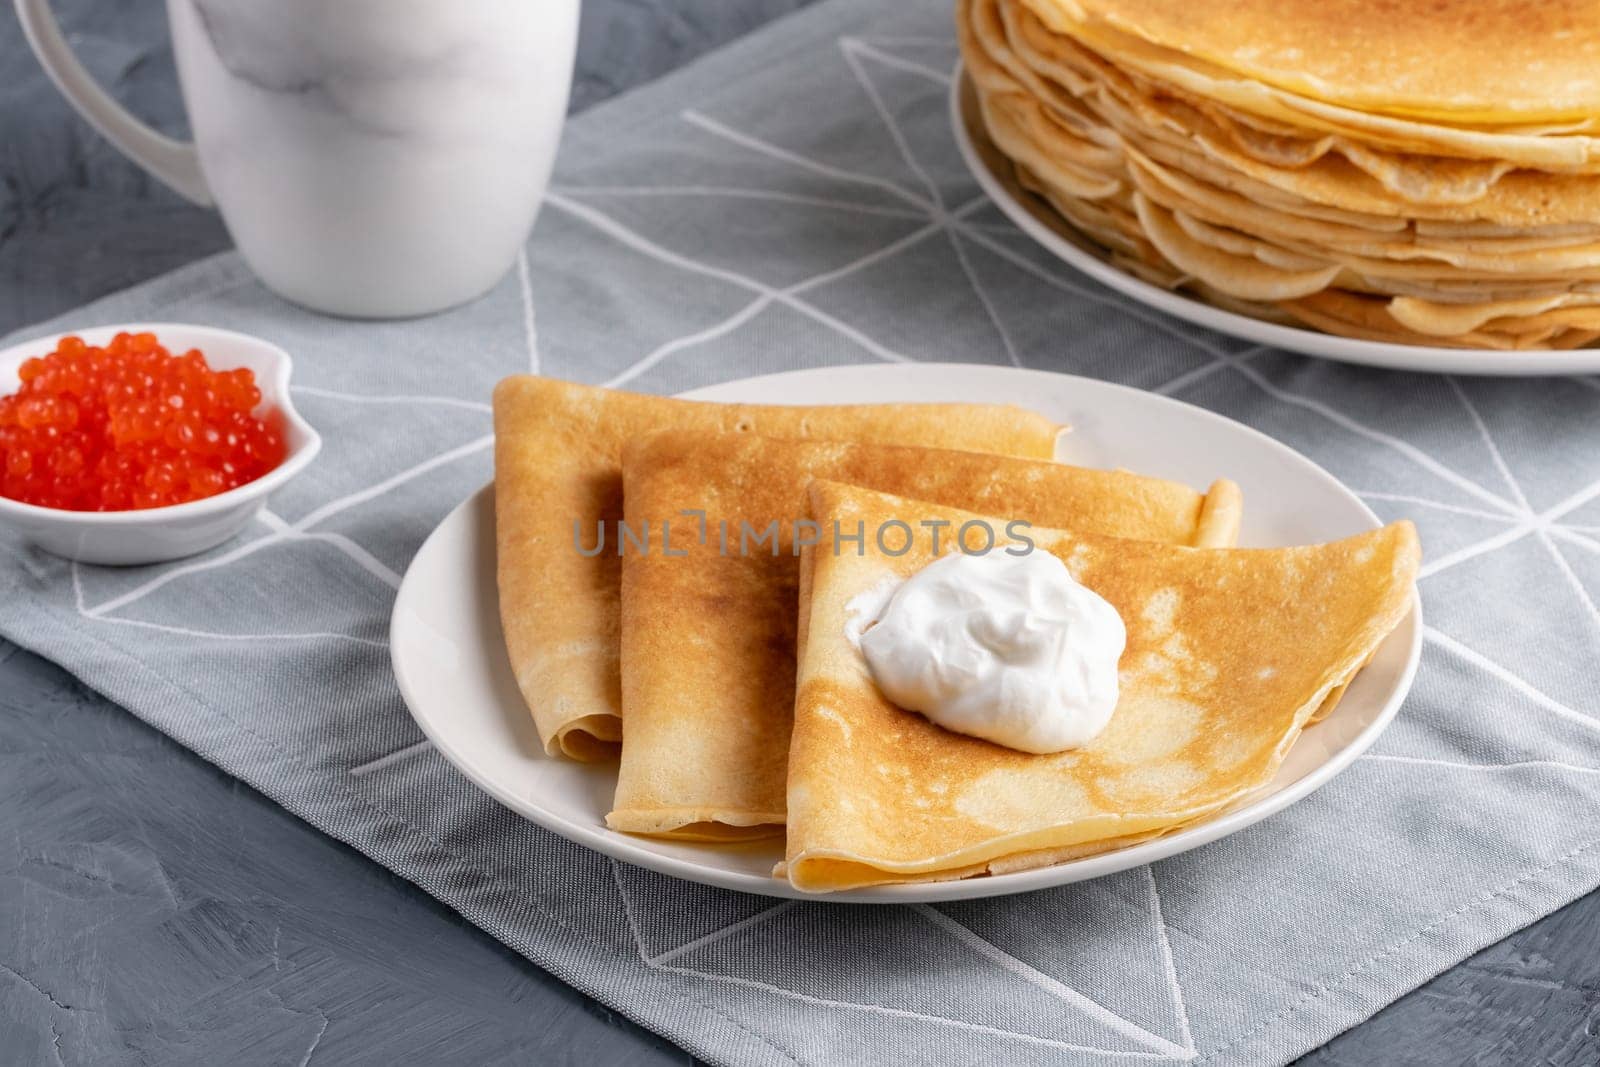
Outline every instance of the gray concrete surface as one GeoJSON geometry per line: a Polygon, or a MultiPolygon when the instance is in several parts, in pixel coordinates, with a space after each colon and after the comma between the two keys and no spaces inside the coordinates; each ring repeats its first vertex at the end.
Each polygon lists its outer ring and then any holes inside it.
{"type": "MultiPolygon", "coordinates": [[[[577,993],[489,938],[415,888],[311,828],[107,702],[51,665],[0,640],[0,1064],[511,1063],[608,1065],[689,1063],[690,1057],[577,993]]],[[[216,216],[187,205],[128,165],[66,109],[37,67],[9,13],[0,17],[0,333],[28,324],[227,246],[216,216]]],[[[1387,1065],[1589,1065],[1600,1063],[1600,893],[1574,904],[1453,969],[1302,1061],[1316,1067],[1387,1065]]],[[[586,0],[574,110],[641,83],[808,0],[586,0]]],[[[184,129],[161,6],[153,0],[58,0],[57,8],[84,61],[141,115],[173,133],[184,129]]]]}

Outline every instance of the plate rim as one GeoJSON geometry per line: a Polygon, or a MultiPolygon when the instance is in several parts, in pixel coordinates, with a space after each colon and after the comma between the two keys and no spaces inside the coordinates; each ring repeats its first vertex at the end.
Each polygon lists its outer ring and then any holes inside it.
{"type": "Polygon", "coordinates": [[[1388,370],[1486,377],[1554,377],[1600,373],[1600,347],[1565,350],[1535,349],[1513,352],[1400,344],[1365,340],[1267,322],[1214,306],[1152,284],[1130,274],[1054,232],[1028,205],[1014,194],[1003,179],[990,168],[974,140],[969,124],[978,121],[967,113],[966,99],[971,81],[960,59],[953,68],[947,104],[949,122],[961,159],[988,199],[1030,239],[1076,270],[1144,306],[1182,321],[1257,344],[1309,357],[1388,370]]]}
{"type": "MultiPolygon", "coordinates": [[[[1285,787],[1245,805],[1169,835],[1112,852],[1033,869],[961,880],[895,884],[824,893],[801,891],[778,877],[761,878],[651,851],[623,833],[569,821],[517,794],[482,769],[420,710],[422,704],[400,656],[402,619],[410,612],[408,598],[418,595],[413,577],[445,531],[495,491],[492,479],[454,506],[428,534],[408,564],[392,608],[388,632],[391,668],[409,715],[438,752],[475,785],[511,811],[572,842],[619,861],[683,880],[766,897],[837,903],[923,903],[1013,895],[1101,877],[1179,854],[1242,830],[1302,800],[1352,765],[1390,725],[1410,692],[1420,662],[1423,630],[1420,597],[1414,594],[1410,611],[1384,644],[1410,630],[1405,662],[1393,690],[1370,722],[1331,757],[1285,787]]],[[[721,392],[771,384],[795,377],[855,373],[892,378],[924,368],[1028,378],[1047,376],[1054,384],[1074,383],[1139,395],[1142,402],[1155,401],[1178,406],[1244,431],[1332,484],[1354,501],[1373,528],[1383,523],[1357,495],[1308,456],[1254,428],[1194,404],[1118,383],[1042,370],[949,362],[908,364],[860,364],[798,369],[731,380],[675,394],[685,399],[709,399],[721,392]]]]}

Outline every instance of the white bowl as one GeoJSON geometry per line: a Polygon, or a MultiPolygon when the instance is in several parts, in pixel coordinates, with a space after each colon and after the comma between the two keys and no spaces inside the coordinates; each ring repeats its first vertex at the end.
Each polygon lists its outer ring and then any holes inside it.
{"type": "MultiPolygon", "coordinates": [[[[280,465],[254,481],[208,498],[172,506],[112,512],[82,512],[42,507],[0,497],[0,518],[20,531],[27,541],[51,553],[90,564],[131,565],[163,562],[203,552],[232,537],[260,511],[269,495],[305,468],[321,449],[321,436],[295,411],[289,387],[292,360],[279,346],[246,334],[203,326],[168,323],[133,323],[70,332],[92,345],[106,345],[118,332],[153,332],[164,347],[177,354],[197,347],[213,369],[250,368],[265,402],[276,406],[286,418],[287,454],[280,465]]],[[[26,359],[51,352],[66,333],[42,337],[0,351],[0,396],[15,392],[20,384],[18,369],[26,359]]]]}

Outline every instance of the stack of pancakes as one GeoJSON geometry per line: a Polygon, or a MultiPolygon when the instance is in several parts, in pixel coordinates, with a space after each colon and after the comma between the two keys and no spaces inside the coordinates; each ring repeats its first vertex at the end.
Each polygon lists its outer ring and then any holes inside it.
{"type": "Polygon", "coordinates": [[[720,845],[781,835],[786,844],[783,874],[804,890],[972,876],[1067,860],[1173,831],[1241,802],[1268,783],[1304,727],[1326,712],[1410,605],[1417,560],[1414,531],[1404,522],[1333,544],[1280,549],[1233,549],[1243,507],[1237,486],[1221,478],[1204,493],[1168,480],[1054,462],[1059,425],[1009,405],[939,404],[779,407],[703,403],[630,394],[521,376],[495,389],[497,566],[501,615],[511,665],[550,757],[619,762],[609,826],[617,831],[720,845]],[[1031,524],[1035,541],[1118,609],[1128,630],[1119,704],[1107,731],[1084,749],[1040,757],[950,732],[883,699],[847,631],[849,604],[948,553],[972,521],[1011,537],[1012,519],[1031,524]]]}
{"type": "Polygon", "coordinates": [[[957,19],[964,61],[989,140],[1014,164],[1018,180],[1130,271],[1155,284],[1188,290],[1230,310],[1352,337],[1406,343],[1503,349],[1578,347],[1600,338],[1600,6],[1575,0],[1029,0],[958,0],[957,19]]]}

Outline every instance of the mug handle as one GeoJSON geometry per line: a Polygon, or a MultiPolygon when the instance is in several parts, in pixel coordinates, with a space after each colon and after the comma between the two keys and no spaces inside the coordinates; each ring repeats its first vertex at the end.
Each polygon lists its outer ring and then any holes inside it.
{"type": "Polygon", "coordinates": [[[46,0],[15,0],[15,7],[27,39],[50,78],[79,114],[127,157],[189,201],[202,206],[211,206],[214,200],[204,179],[193,143],[166,137],[133,116],[97,84],[70,49],[46,0]]]}

